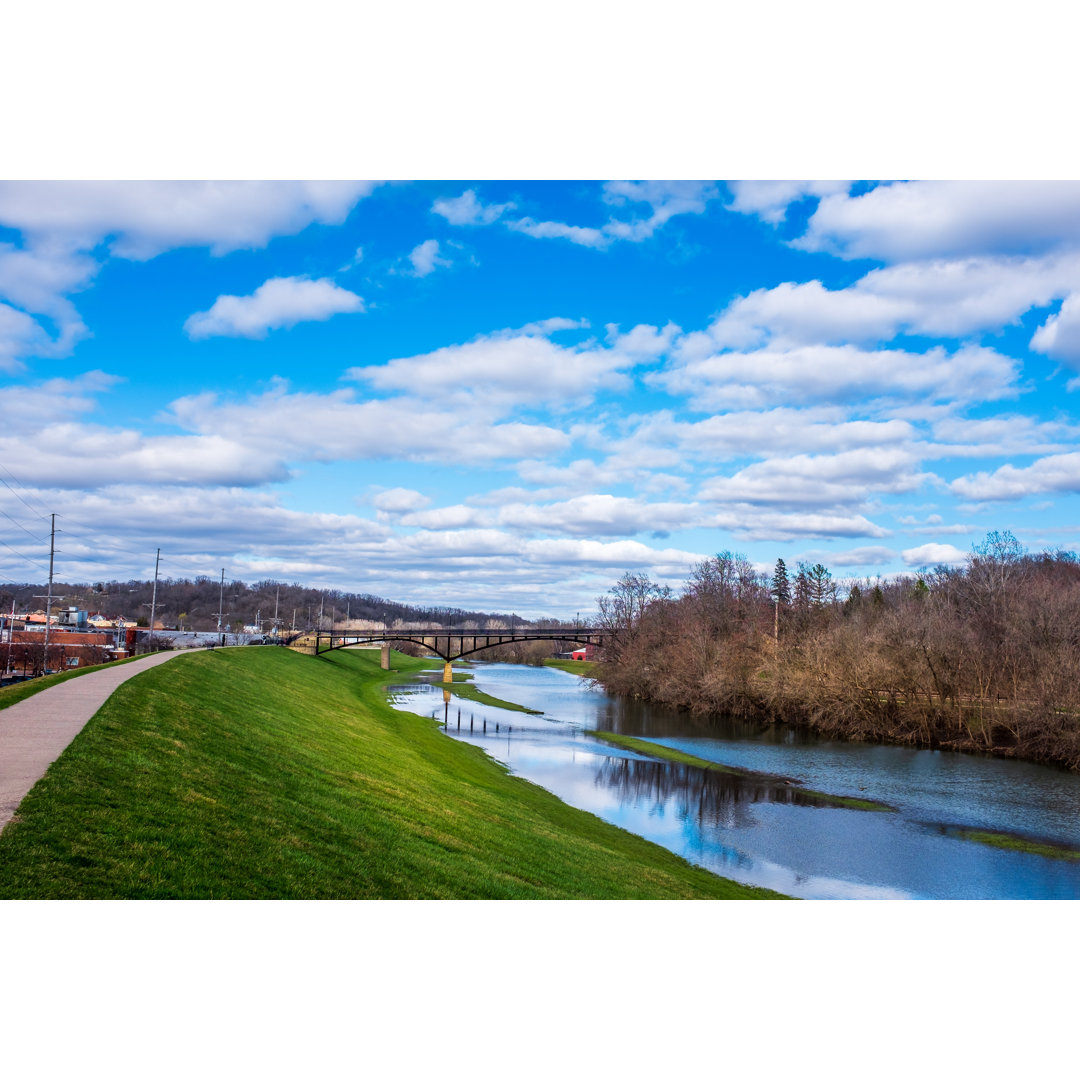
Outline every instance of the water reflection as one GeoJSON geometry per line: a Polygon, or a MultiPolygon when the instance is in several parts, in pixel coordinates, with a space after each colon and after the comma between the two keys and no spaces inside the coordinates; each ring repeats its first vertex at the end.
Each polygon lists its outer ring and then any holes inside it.
{"type": "Polygon", "coordinates": [[[413,684],[392,688],[396,706],[433,717],[445,725],[447,735],[477,744],[511,769],[565,800],[725,876],[802,897],[1080,898],[1080,864],[986,846],[960,838],[957,828],[1002,830],[1063,845],[1080,844],[1080,776],[1025,763],[905,748],[819,741],[803,732],[729,720],[710,722],[605,696],[575,677],[555,670],[503,665],[476,665],[475,685],[493,696],[545,711],[540,717],[459,700],[446,704],[442,687],[413,684]],[[608,730],[650,739],[720,764],[754,771],[746,776],[654,760],[587,736],[588,729],[608,730]],[[840,795],[858,795],[897,806],[897,813],[876,813],[821,806],[801,786],[840,795]]]}

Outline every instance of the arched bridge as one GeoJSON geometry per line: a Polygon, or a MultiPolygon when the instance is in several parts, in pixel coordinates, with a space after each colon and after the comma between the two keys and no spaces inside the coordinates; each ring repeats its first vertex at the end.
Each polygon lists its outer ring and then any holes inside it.
{"type": "Polygon", "coordinates": [[[328,651],[358,645],[394,642],[410,642],[433,652],[447,663],[499,645],[532,641],[560,641],[578,645],[603,646],[608,635],[606,631],[596,628],[568,627],[530,627],[517,629],[489,630],[465,629],[356,631],[352,630],[318,631],[315,635],[315,655],[328,651]]]}

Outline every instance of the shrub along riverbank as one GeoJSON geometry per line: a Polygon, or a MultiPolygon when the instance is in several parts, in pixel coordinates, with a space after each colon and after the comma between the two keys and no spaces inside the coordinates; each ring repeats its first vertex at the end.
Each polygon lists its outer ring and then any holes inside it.
{"type": "Polygon", "coordinates": [[[640,575],[626,575],[601,603],[601,618],[613,635],[595,676],[609,691],[692,711],[799,724],[829,736],[994,753],[1080,769],[1080,560],[1069,552],[1026,553],[1011,534],[991,533],[962,567],[945,567],[888,582],[852,584],[841,591],[825,567],[800,565],[791,577],[781,559],[770,577],[755,572],[745,558],[725,552],[699,565],[678,597],[640,575]]]}
{"type": "Polygon", "coordinates": [[[116,692],[22,803],[17,817],[0,836],[0,898],[756,898],[776,895],[719,878],[642,839],[566,805],[549,793],[510,774],[478,749],[445,737],[432,720],[396,711],[386,703],[384,685],[426,665],[394,653],[395,674],[381,671],[371,653],[343,651],[317,658],[268,647],[198,653],[140,674],[116,692]]]}

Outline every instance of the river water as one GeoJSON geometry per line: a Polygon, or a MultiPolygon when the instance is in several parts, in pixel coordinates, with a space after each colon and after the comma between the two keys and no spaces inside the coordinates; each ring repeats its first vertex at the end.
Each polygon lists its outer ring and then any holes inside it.
{"type": "Polygon", "coordinates": [[[543,712],[534,716],[453,698],[446,708],[441,687],[418,683],[391,687],[391,701],[399,708],[445,721],[448,736],[477,744],[512,771],[544,787],[568,803],[651,840],[722,876],[803,898],[1080,899],[1080,862],[991,847],[961,837],[963,829],[989,830],[1080,850],[1080,776],[1048,767],[975,755],[823,740],[785,726],[696,719],[676,711],[611,697],[582,679],[556,669],[481,663],[474,666],[474,686],[493,696],[543,712]],[[721,764],[755,771],[750,778],[660,761],[602,743],[585,733],[592,728],[651,740],[721,764]],[[812,805],[799,788],[877,800],[895,808],[892,814],[812,805]]]}

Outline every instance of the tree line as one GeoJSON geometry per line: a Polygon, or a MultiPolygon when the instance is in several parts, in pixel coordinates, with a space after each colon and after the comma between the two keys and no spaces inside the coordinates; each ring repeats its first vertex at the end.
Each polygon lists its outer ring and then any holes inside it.
{"type": "MultiPolygon", "coordinates": [[[[264,580],[249,584],[237,579],[224,581],[206,575],[193,578],[165,578],[158,581],[154,618],[167,627],[197,631],[211,631],[218,627],[218,610],[222,610],[222,626],[230,630],[259,622],[269,633],[275,614],[282,631],[328,629],[349,619],[383,624],[424,623],[445,626],[499,619],[509,621],[512,616],[479,612],[451,606],[409,605],[366,593],[317,589],[302,584],[264,580]]],[[[110,616],[124,616],[148,627],[154,588],[153,580],[113,580],[90,583],[54,583],[53,612],[68,605],[110,616]]],[[[14,600],[17,612],[44,609],[46,586],[22,584],[0,586],[0,614],[10,613],[14,600]]]]}
{"type": "Polygon", "coordinates": [[[597,675],[607,690],[700,713],[726,713],[767,722],[788,721],[833,737],[866,739],[1006,754],[1080,769],[1080,561],[1075,553],[1057,550],[1030,553],[1007,531],[990,533],[961,566],[943,566],[893,579],[839,584],[824,565],[799,563],[792,572],[780,558],[771,575],[756,572],[745,556],[725,551],[697,565],[679,594],[641,574],[626,574],[598,604],[602,625],[615,633],[597,675]]]}

